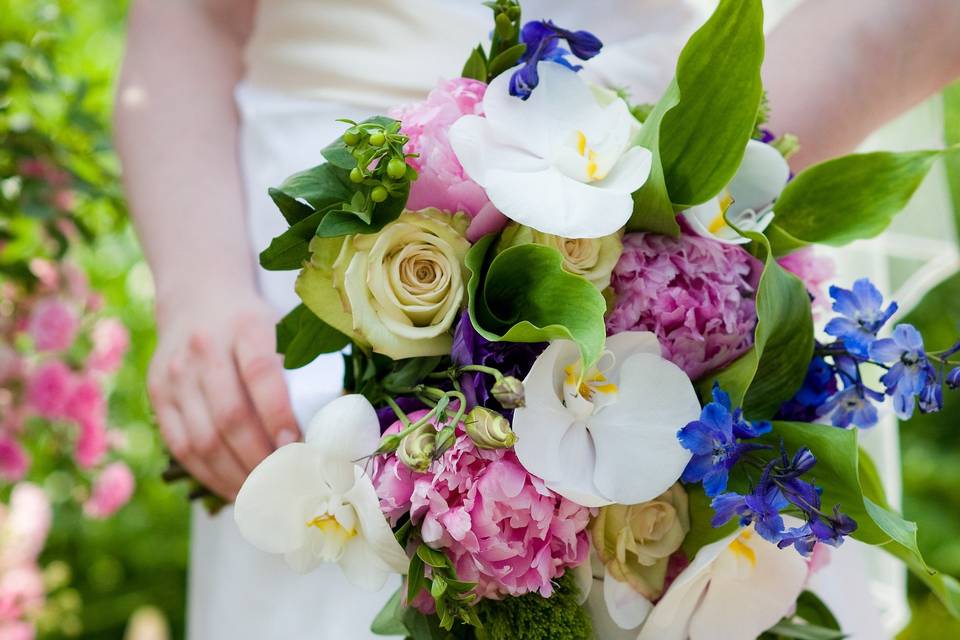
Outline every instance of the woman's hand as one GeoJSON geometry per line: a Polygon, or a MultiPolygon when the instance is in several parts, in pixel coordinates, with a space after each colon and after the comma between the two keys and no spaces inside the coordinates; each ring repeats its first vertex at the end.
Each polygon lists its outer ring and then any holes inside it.
{"type": "Polygon", "coordinates": [[[226,499],[232,500],[249,472],[275,448],[296,440],[299,436],[283,376],[281,361],[275,350],[275,314],[252,288],[242,288],[240,292],[222,283],[205,282],[158,301],[158,345],[150,367],[149,390],[162,433],[173,455],[197,480],[226,499]]]}

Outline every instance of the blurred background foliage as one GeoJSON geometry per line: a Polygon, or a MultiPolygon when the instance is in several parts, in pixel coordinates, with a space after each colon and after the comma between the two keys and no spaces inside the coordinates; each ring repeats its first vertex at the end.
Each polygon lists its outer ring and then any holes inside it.
{"type": "MultiPolygon", "coordinates": [[[[0,105],[6,110],[11,99],[30,101],[55,148],[67,151],[75,174],[110,195],[92,208],[78,207],[78,216],[92,243],[76,250],[76,257],[88,270],[93,286],[104,293],[107,313],[120,317],[132,332],[131,350],[111,397],[111,421],[127,433],[124,453],[138,480],[134,500],[114,518],[103,522],[88,521],[74,511],[58,510],[43,562],[63,587],[53,592],[47,619],[40,622],[42,639],[79,637],[97,640],[132,638],[127,625],[156,629],[169,625],[170,638],[183,638],[189,510],[184,487],[165,486],[160,476],[168,461],[153,424],[143,382],[155,340],[152,322],[152,282],[125,218],[115,162],[108,143],[113,85],[123,49],[125,0],[0,0],[0,62],[29,65],[43,78],[49,69],[56,69],[54,87],[5,84],[0,74],[0,105]]],[[[920,540],[930,564],[960,576],[960,448],[960,396],[947,394],[943,413],[917,417],[902,430],[906,516],[922,522],[920,540]]],[[[960,274],[939,285],[906,319],[922,330],[931,349],[948,347],[956,338],[960,314],[960,274]]],[[[960,627],[919,584],[910,583],[915,619],[901,637],[912,640],[960,637],[960,627]]],[[[960,86],[949,91],[945,103],[948,136],[954,144],[960,141],[960,86]]],[[[960,159],[947,169],[955,207],[960,210],[960,159]]],[[[56,497],[56,469],[51,469],[47,488],[56,497]]]]}

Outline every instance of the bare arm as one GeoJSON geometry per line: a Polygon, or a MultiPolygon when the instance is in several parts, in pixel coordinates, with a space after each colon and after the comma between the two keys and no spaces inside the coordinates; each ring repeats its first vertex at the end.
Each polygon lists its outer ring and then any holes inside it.
{"type": "Polygon", "coordinates": [[[295,437],[294,422],[278,358],[274,352],[273,315],[257,292],[245,221],[242,185],[238,161],[238,119],[232,93],[242,74],[242,49],[252,22],[255,0],[134,0],[130,11],[128,44],[116,102],[116,140],[133,218],[156,281],[159,342],[150,370],[150,392],[163,433],[174,455],[202,482],[226,497],[232,497],[248,471],[273,448],[295,437]]]}
{"type": "Polygon", "coordinates": [[[772,109],[771,128],[778,133],[789,132],[800,136],[801,151],[790,160],[795,169],[851,151],[878,127],[935,93],[960,75],[960,2],[953,0],[806,0],[787,16],[769,36],[763,74],[772,109]]]}

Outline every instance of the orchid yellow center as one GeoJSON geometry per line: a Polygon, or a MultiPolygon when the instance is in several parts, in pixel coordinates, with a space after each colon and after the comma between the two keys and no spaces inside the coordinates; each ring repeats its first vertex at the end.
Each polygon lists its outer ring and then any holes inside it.
{"type": "Polygon", "coordinates": [[[724,217],[726,212],[733,203],[733,198],[728,192],[724,192],[723,196],[719,199],[719,212],[707,229],[711,233],[716,233],[726,226],[726,222],[724,217]]]}
{"type": "Polygon", "coordinates": [[[732,553],[739,558],[747,561],[752,567],[756,567],[757,560],[755,551],[744,542],[752,538],[753,532],[749,530],[745,530],[735,539],[730,543],[729,548],[732,553]]]}
{"type": "Polygon", "coordinates": [[[572,387],[576,386],[578,394],[585,399],[592,401],[596,393],[608,395],[616,393],[618,389],[617,385],[608,381],[608,380],[600,371],[595,368],[589,375],[582,378],[578,383],[577,378],[580,372],[580,367],[576,364],[571,364],[564,368],[566,378],[565,382],[568,387],[572,387]]]}
{"type": "Polygon", "coordinates": [[[316,517],[306,523],[307,528],[314,527],[318,529],[325,535],[340,541],[345,542],[358,534],[356,530],[352,528],[349,530],[342,526],[338,520],[333,515],[327,514],[316,517]]]}
{"type": "Polygon", "coordinates": [[[577,134],[577,150],[579,155],[587,160],[586,167],[586,173],[590,181],[601,179],[601,176],[597,176],[598,171],[597,156],[596,152],[592,149],[588,148],[586,135],[578,129],[577,134]]]}

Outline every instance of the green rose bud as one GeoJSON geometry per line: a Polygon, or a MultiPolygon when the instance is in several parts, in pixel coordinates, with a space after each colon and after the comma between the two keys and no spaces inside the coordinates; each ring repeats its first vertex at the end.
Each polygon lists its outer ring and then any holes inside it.
{"type": "Polygon", "coordinates": [[[467,434],[478,447],[484,449],[504,449],[513,447],[517,439],[516,434],[512,431],[509,421],[499,413],[483,407],[476,407],[469,412],[464,423],[467,434]]]}
{"type": "Polygon", "coordinates": [[[404,465],[417,472],[425,472],[431,465],[436,444],[437,432],[433,424],[425,423],[404,437],[397,450],[397,456],[404,465]]]}
{"type": "Polygon", "coordinates": [[[528,227],[512,224],[502,232],[499,248],[502,250],[516,245],[532,243],[552,247],[562,255],[564,269],[570,273],[584,277],[601,290],[609,286],[612,272],[622,252],[622,246],[619,233],[599,238],[570,239],[540,232],[528,227]]]}
{"type": "Polygon", "coordinates": [[[525,397],[523,383],[517,378],[511,376],[507,376],[494,383],[491,389],[491,394],[504,408],[513,409],[525,406],[525,397]]]}
{"type": "Polygon", "coordinates": [[[662,595],[670,556],[679,549],[690,528],[687,493],[678,482],[666,492],[654,500],[637,505],[612,505],[602,508],[591,524],[592,540],[599,558],[613,578],[626,583],[649,600],[655,600],[662,595]]]}

